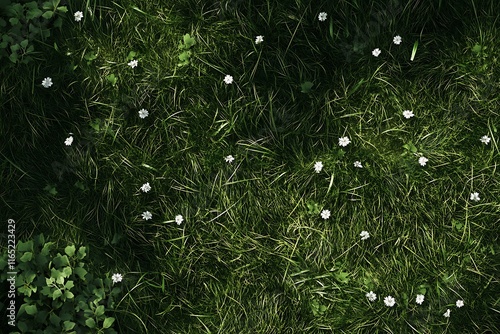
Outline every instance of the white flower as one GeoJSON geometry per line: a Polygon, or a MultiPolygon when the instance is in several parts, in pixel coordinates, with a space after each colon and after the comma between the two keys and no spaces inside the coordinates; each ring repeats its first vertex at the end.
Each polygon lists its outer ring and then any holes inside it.
{"type": "Polygon", "coordinates": [[[451,310],[449,309],[447,309],[445,313],[444,312],[443,316],[449,318],[450,316],[450,314],[451,310]]]}
{"type": "Polygon", "coordinates": [[[462,300],[457,300],[456,302],[456,306],[459,308],[463,307],[464,305],[464,301],[462,300]]]}
{"type": "Polygon", "coordinates": [[[144,109],[140,109],[138,113],[139,113],[139,117],[143,119],[147,117],[149,114],[148,110],[144,109]]]}
{"type": "Polygon", "coordinates": [[[393,307],[395,304],[396,303],[394,298],[392,296],[388,296],[384,298],[384,304],[389,307],[393,307]]]}
{"type": "Polygon", "coordinates": [[[327,18],[327,13],[325,12],[320,12],[318,16],[318,20],[321,21],[325,21],[327,18]]]}
{"type": "Polygon", "coordinates": [[[49,77],[45,77],[47,78],[44,78],[42,82],[42,86],[45,88],[49,88],[53,83],[51,78],[49,77]]]}
{"type": "Polygon", "coordinates": [[[474,201],[478,201],[480,200],[479,193],[477,192],[473,192],[475,193],[471,193],[470,198],[470,200],[474,201]]]}
{"type": "Polygon", "coordinates": [[[314,168],[316,173],[318,173],[322,170],[323,166],[323,163],[320,161],[319,161],[315,163],[314,168]]]}
{"type": "Polygon", "coordinates": [[[70,137],[66,138],[65,143],[65,145],[70,146],[71,146],[71,145],[73,141],[73,136],[68,136],[70,137]]]}
{"type": "Polygon", "coordinates": [[[231,155],[229,155],[225,157],[225,161],[229,163],[231,163],[236,159],[231,155]]]}
{"type": "Polygon", "coordinates": [[[425,297],[423,296],[425,295],[419,294],[416,297],[416,298],[415,302],[420,305],[423,303],[425,297]]]}
{"type": "Polygon", "coordinates": [[[360,233],[361,239],[361,240],[365,240],[369,238],[370,236],[369,232],[365,231],[363,231],[360,233]]]}
{"type": "Polygon", "coordinates": [[[116,273],[112,275],[112,282],[114,283],[121,282],[123,278],[124,277],[120,274],[116,273]]]}
{"type": "Polygon", "coordinates": [[[401,36],[398,35],[393,38],[393,43],[397,45],[401,44],[402,40],[401,36]]]}
{"type": "Polygon", "coordinates": [[[138,66],[138,62],[137,60],[133,60],[131,61],[130,61],[127,65],[131,67],[132,68],[134,68],[138,66]]]}
{"type": "Polygon", "coordinates": [[[378,57],[380,55],[381,51],[379,48],[377,48],[373,50],[372,53],[373,56],[378,57]]]}
{"type": "Polygon", "coordinates": [[[256,36],[255,43],[255,44],[259,44],[263,42],[264,40],[264,36],[258,35],[260,36],[256,36]]]}
{"type": "Polygon", "coordinates": [[[428,161],[428,159],[424,157],[420,157],[418,161],[421,166],[425,166],[428,161]]]}
{"type": "Polygon", "coordinates": [[[485,144],[488,144],[490,142],[491,138],[489,136],[485,135],[481,137],[480,141],[485,144]]]}
{"type": "Polygon", "coordinates": [[[183,216],[181,215],[177,215],[175,218],[175,222],[179,225],[183,222],[183,216]]]}
{"type": "Polygon", "coordinates": [[[78,11],[74,13],[74,18],[76,22],[80,22],[81,21],[83,17],[83,13],[80,11],[78,11]]]}
{"type": "Polygon", "coordinates": [[[330,217],[331,213],[329,210],[323,210],[321,213],[321,217],[326,220],[327,219],[330,217]]]}
{"type": "Polygon", "coordinates": [[[143,184],[140,189],[144,192],[146,193],[151,190],[151,187],[148,181],[147,183],[143,184]]]}
{"type": "Polygon", "coordinates": [[[344,147],[348,145],[350,142],[349,138],[347,137],[343,137],[339,138],[339,145],[344,147]]]}
{"type": "Polygon", "coordinates": [[[233,77],[230,75],[226,75],[224,79],[224,82],[227,84],[232,84],[233,82],[233,77]]]}
{"type": "Polygon", "coordinates": [[[407,119],[412,118],[410,117],[414,117],[414,115],[412,111],[410,110],[404,110],[403,112],[403,116],[407,119]]]}
{"type": "Polygon", "coordinates": [[[354,163],[354,167],[361,168],[363,168],[362,163],[359,161],[355,161],[354,163]]]}
{"type": "Polygon", "coordinates": [[[376,300],[377,299],[377,295],[372,291],[371,291],[365,295],[368,299],[368,300],[372,302],[376,300]]]}
{"type": "Polygon", "coordinates": [[[148,220],[152,219],[152,214],[148,211],[146,211],[142,213],[142,217],[144,220],[148,220]]]}

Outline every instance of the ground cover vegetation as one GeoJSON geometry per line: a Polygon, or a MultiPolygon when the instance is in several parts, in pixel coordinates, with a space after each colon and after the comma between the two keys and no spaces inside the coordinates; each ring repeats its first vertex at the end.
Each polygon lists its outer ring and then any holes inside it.
{"type": "Polygon", "coordinates": [[[1,2],[2,18],[0,65],[0,211],[2,221],[15,220],[17,241],[21,241],[17,259],[26,272],[18,284],[18,306],[24,303],[23,329],[46,322],[58,330],[137,333],[500,333],[500,177],[496,171],[499,160],[500,97],[499,66],[500,5],[495,1],[344,0],[336,1],[179,0],[15,1],[24,7],[9,11],[14,0],[1,2]],[[81,313],[63,312],[60,298],[77,304],[81,313]],[[61,318],[62,312],[78,319],[61,318]]]}

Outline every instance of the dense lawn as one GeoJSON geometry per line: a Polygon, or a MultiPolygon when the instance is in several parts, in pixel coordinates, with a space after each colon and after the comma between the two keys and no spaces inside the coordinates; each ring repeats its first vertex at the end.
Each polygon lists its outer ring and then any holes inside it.
{"type": "Polygon", "coordinates": [[[113,312],[120,333],[500,333],[500,183],[499,164],[500,92],[500,6],[497,1],[338,0],[334,1],[171,0],[113,1],[69,1],[63,28],[47,41],[36,43],[37,59],[26,65],[2,66],[0,81],[1,220],[16,219],[18,240],[26,240],[40,232],[62,244],[88,245],[91,271],[96,276],[122,272],[122,298],[113,312]],[[181,66],[179,43],[187,33],[194,39],[187,65],[181,66]],[[396,298],[394,307],[384,305],[386,295],[396,298]],[[42,79],[51,77],[54,85],[44,89],[42,79]],[[82,10],[84,18],[77,23],[72,16],[82,10]],[[339,146],[340,137],[349,137],[349,145],[339,146]],[[378,298],[372,302],[365,295],[372,290],[378,298]],[[421,306],[416,301],[417,293],[426,296],[421,306]],[[411,110],[415,116],[405,119],[402,111],[411,110]],[[138,117],[141,108],[150,112],[146,118],[138,117]],[[140,188],[147,181],[152,189],[146,193],[140,188]],[[323,209],[331,211],[328,219],[321,218],[323,209]],[[141,215],[148,210],[153,216],[147,221],[141,215]],[[227,74],[233,77],[231,85],[223,82],[227,74]],[[325,21],[317,19],[320,12],[328,13],[325,21]],[[321,161],[323,169],[315,172],[314,164],[321,161]],[[369,239],[361,240],[361,231],[368,231],[369,239]],[[397,34],[403,39],[399,45],[392,42],[397,34]],[[177,215],[184,216],[181,225],[174,222],[177,215]],[[378,47],[382,53],[376,58],[371,52],[378,47]],[[73,144],[64,145],[71,132],[73,144]],[[137,59],[137,68],[126,64],[137,59]],[[450,318],[442,316],[450,308],[450,318]],[[231,154],[235,161],[224,161],[231,154]]]}

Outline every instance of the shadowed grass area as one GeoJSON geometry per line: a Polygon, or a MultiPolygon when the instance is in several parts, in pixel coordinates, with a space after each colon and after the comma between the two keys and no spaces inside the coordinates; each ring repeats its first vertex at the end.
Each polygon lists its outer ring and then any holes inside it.
{"type": "Polygon", "coordinates": [[[64,26],[53,41],[37,45],[40,60],[1,75],[0,130],[2,219],[15,218],[19,223],[19,240],[42,231],[54,240],[88,245],[93,275],[123,272],[124,295],[115,308],[118,333],[495,333],[499,331],[499,255],[500,179],[497,174],[499,112],[498,5],[490,1],[460,1],[449,4],[438,1],[341,1],[312,4],[308,1],[206,1],[193,0],[123,2],[89,0],[71,2],[64,26]],[[179,45],[186,33],[195,40],[187,66],[179,66],[179,45]],[[84,11],[83,22],[73,22],[71,12],[84,11]],[[49,75],[55,84],[47,90],[39,83],[49,75]],[[395,307],[384,306],[385,296],[395,297],[395,307]],[[347,135],[351,143],[340,148],[339,138],[347,135]],[[316,174],[312,165],[319,160],[325,167],[316,174]],[[417,293],[426,295],[422,306],[415,303],[417,293]],[[63,143],[71,132],[75,140],[70,147],[63,143]],[[378,299],[371,303],[365,295],[372,290],[378,299]],[[148,181],[152,189],[146,194],[139,189],[148,181]],[[412,110],[415,116],[406,120],[402,110],[412,110]],[[150,111],[147,118],[137,116],[141,108],[150,111]],[[391,42],[396,34],[402,37],[401,46],[391,42]],[[234,78],[232,85],[222,82],[226,74],[234,78]],[[329,219],[321,219],[322,209],[331,211],[329,219]],[[318,21],[319,12],[327,12],[327,21],[318,21]],[[473,192],[479,192],[480,202],[470,200],[473,192]],[[152,213],[151,221],[141,218],[144,211],[152,213]],[[361,241],[360,232],[368,231],[371,237],[361,241]],[[132,58],[139,61],[135,69],[127,65],[132,58]],[[479,140],[486,134],[492,140],[486,145],[479,140]],[[376,58],[370,53],[377,47],[383,52],[376,58]],[[223,161],[228,154],[236,158],[231,164],[223,161]],[[427,157],[427,165],[421,167],[418,157],[427,157]],[[254,43],[257,35],[264,35],[264,43],[254,43]],[[179,226],[174,220],[178,214],[185,219],[179,226]],[[461,309],[455,306],[457,299],[466,303],[461,309]],[[354,167],[353,162],[361,161],[363,168],[354,167]],[[302,84],[312,82],[309,92],[302,84]],[[442,314],[451,309],[450,319],[442,314]]]}

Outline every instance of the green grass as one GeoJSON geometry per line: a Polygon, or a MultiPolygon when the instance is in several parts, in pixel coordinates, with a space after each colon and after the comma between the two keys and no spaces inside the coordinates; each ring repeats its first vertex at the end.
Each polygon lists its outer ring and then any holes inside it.
{"type": "Polygon", "coordinates": [[[93,275],[118,272],[124,274],[124,294],[116,309],[118,333],[500,333],[500,260],[499,256],[500,178],[497,172],[500,84],[497,5],[490,1],[423,2],[345,1],[310,3],[306,1],[119,1],[89,0],[71,2],[64,27],[50,42],[37,44],[39,60],[0,74],[1,217],[18,221],[18,240],[41,232],[60,242],[88,244],[93,275]],[[187,32],[196,40],[189,66],[178,67],[179,43],[187,32]],[[402,147],[410,142],[429,160],[425,168],[419,165],[417,156],[402,147]],[[136,52],[139,66],[131,70],[126,59],[130,51],[136,52]],[[387,308],[382,299],[389,294],[397,299],[395,307],[387,308]],[[338,137],[348,136],[352,142],[340,151],[338,137]],[[49,75],[55,84],[47,90],[39,83],[49,75]],[[302,82],[314,83],[310,93],[301,93],[302,82]],[[72,13],[83,10],[83,22],[73,22],[72,13]],[[63,145],[69,131],[75,135],[72,147],[63,145]],[[407,120],[401,115],[403,110],[412,109],[416,116],[407,120]],[[378,296],[371,304],[364,295],[372,289],[378,296]],[[147,195],[138,189],[147,181],[153,188],[147,195]],[[226,73],[235,77],[232,86],[222,83],[226,73]],[[415,304],[416,295],[425,290],[424,304],[415,304]],[[327,221],[319,217],[323,208],[333,213],[327,221]],[[154,219],[145,222],[140,214],[148,209],[154,219]],[[313,164],[322,160],[325,168],[315,174],[313,164]],[[329,13],[325,23],[316,19],[321,10],[329,13]],[[140,120],[138,110],[149,109],[149,117],[140,120]],[[43,190],[48,184],[57,188],[56,196],[43,190]],[[186,219],[179,227],[173,220],[179,213],[186,219]],[[478,191],[482,200],[472,203],[469,196],[478,191]],[[371,238],[361,242],[359,233],[368,230],[371,238]],[[400,46],[391,43],[398,33],[404,40],[400,46]],[[265,35],[263,44],[254,45],[256,35],[265,35]],[[488,146],[479,141],[484,134],[492,138],[488,146]],[[105,78],[113,73],[118,80],[114,86],[105,78]],[[223,160],[229,153],[236,158],[231,165],[223,160]],[[410,61],[413,45],[419,41],[414,60],[410,61]],[[371,50],[378,47],[383,53],[373,58],[371,50]],[[454,307],[457,299],[466,301],[461,309],[454,307]],[[355,160],[363,162],[363,169],[352,167],[355,160]],[[442,317],[449,307],[451,318],[442,317]]]}

